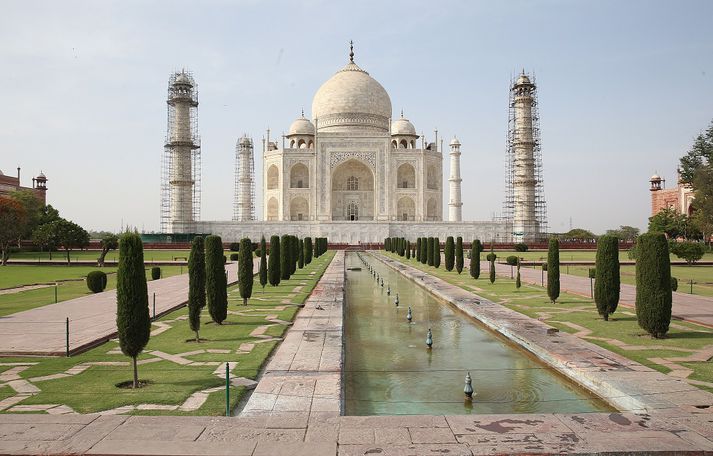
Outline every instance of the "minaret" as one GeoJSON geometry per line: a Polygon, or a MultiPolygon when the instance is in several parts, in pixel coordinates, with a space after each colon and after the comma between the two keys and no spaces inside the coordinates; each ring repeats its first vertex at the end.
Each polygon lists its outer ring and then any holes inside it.
{"type": "Polygon", "coordinates": [[[450,143],[450,169],[449,188],[450,192],[449,199],[449,222],[458,222],[462,221],[461,177],[460,170],[460,158],[461,154],[460,149],[461,144],[455,136],[450,143]]]}
{"type": "Polygon", "coordinates": [[[162,166],[162,231],[172,233],[189,233],[199,210],[199,195],[197,187],[200,172],[199,168],[200,144],[196,129],[195,120],[198,103],[194,79],[188,74],[183,71],[174,74],[169,78],[168,97],[168,129],[162,166]]]}
{"type": "Polygon", "coordinates": [[[235,194],[235,200],[233,220],[240,221],[251,221],[255,220],[254,190],[254,171],[253,140],[245,135],[237,141],[236,147],[235,194]]]}
{"type": "Polygon", "coordinates": [[[536,215],[536,193],[537,179],[535,173],[535,163],[534,150],[536,143],[533,136],[533,98],[535,86],[523,71],[511,89],[514,112],[514,120],[512,140],[512,158],[513,224],[513,232],[516,240],[521,241],[531,239],[539,233],[538,221],[536,215]]]}

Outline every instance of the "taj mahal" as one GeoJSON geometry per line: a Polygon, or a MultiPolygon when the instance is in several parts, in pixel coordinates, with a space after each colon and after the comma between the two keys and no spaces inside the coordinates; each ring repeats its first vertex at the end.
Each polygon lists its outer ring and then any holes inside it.
{"type": "MultiPolygon", "coordinates": [[[[462,236],[466,242],[476,238],[504,242],[532,239],[542,232],[536,219],[535,188],[537,184],[533,151],[537,144],[533,139],[532,100],[512,101],[516,112],[512,143],[512,215],[492,221],[463,221],[460,170],[461,144],[455,136],[448,141],[448,190],[447,216],[444,220],[443,143],[436,134],[431,142],[417,132],[415,126],[401,113],[394,117],[391,100],[385,88],[365,70],[355,63],[353,47],[350,47],[349,61],[317,89],[313,98],[310,117],[303,112],[290,126],[287,134],[278,139],[271,138],[269,131],[262,141],[262,215],[255,214],[253,140],[247,136],[239,138],[236,147],[235,199],[233,221],[202,221],[196,208],[200,203],[196,190],[200,182],[200,147],[194,115],[198,102],[193,77],[183,72],[174,74],[169,81],[169,119],[163,171],[162,231],[166,233],[213,233],[230,242],[246,237],[257,240],[262,236],[289,234],[300,236],[327,237],[332,243],[353,244],[379,242],[388,237],[414,238],[421,236],[462,236]]],[[[513,86],[527,87],[531,83],[524,72],[513,86]]]]}

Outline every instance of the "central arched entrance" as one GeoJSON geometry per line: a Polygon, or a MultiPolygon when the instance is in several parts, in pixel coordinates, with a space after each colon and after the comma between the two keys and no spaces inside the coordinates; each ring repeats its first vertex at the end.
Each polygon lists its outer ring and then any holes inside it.
{"type": "Polygon", "coordinates": [[[374,175],[371,169],[364,163],[355,159],[350,159],[339,165],[333,170],[331,178],[332,185],[331,204],[332,220],[354,221],[361,220],[373,220],[375,212],[374,193],[374,175]]]}

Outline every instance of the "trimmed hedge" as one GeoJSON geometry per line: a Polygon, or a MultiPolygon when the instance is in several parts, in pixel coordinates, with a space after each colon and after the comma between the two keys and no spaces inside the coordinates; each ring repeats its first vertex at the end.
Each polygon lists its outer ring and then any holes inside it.
{"type": "Polygon", "coordinates": [[[511,266],[516,266],[518,265],[519,259],[517,256],[511,255],[506,258],[506,263],[511,266]]]}
{"type": "Polygon", "coordinates": [[[516,252],[527,252],[528,250],[528,246],[524,243],[518,243],[514,245],[514,248],[516,252]]]}
{"type": "Polygon", "coordinates": [[[205,244],[206,285],[207,304],[210,316],[215,323],[220,324],[227,318],[227,281],[225,272],[222,242],[221,237],[214,235],[206,236],[205,244]]]}
{"type": "Polygon", "coordinates": [[[151,268],[151,276],[152,280],[157,280],[161,278],[161,271],[160,267],[157,267],[155,266],[151,268]]]}
{"type": "Polygon", "coordinates": [[[86,277],[86,282],[88,289],[94,293],[99,293],[103,291],[106,287],[107,282],[107,278],[106,274],[102,271],[90,271],[86,277]]]}
{"type": "Polygon", "coordinates": [[[270,252],[268,264],[268,278],[271,286],[278,286],[281,279],[281,268],[280,261],[281,255],[280,236],[272,235],[270,242],[270,252]]]}
{"type": "Polygon", "coordinates": [[[471,245],[470,256],[469,271],[471,278],[478,279],[480,275],[480,252],[482,251],[482,247],[480,241],[476,238],[471,245]]]}
{"type": "Polygon", "coordinates": [[[229,250],[233,252],[239,252],[240,247],[240,243],[238,242],[234,242],[229,244],[229,250]]]}
{"type": "Polygon", "coordinates": [[[238,266],[238,276],[239,292],[242,299],[243,297],[243,305],[247,305],[249,299],[252,295],[253,284],[254,280],[253,271],[253,259],[252,244],[250,238],[243,238],[240,242],[240,246],[238,266]]]}
{"type": "Polygon", "coordinates": [[[206,276],[204,239],[200,236],[196,236],[192,241],[191,251],[188,262],[189,278],[188,307],[189,327],[195,334],[196,343],[200,340],[199,336],[200,322],[200,314],[202,309],[206,304],[206,276]]]}
{"type": "Polygon", "coordinates": [[[464,257],[462,237],[458,236],[456,240],[455,255],[455,267],[458,274],[461,274],[464,266],[464,257]]]}
{"type": "Polygon", "coordinates": [[[230,261],[238,261],[239,255],[238,253],[231,253],[229,257],[230,261]]]}
{"type": "Polygon", "coordinates": [[[453,236],[447,236],[444,252],[445,258],[445,268],[448,272],[452,271],[455,265],[455,245],[453,236]]]}
{"type": "Polygon", "coordinates": [[[441,263],[441,257],[440,242],[438,237],[434,237],[433,240],[433,245],[434,243],[433,250],[433,265],[435,268],[439,268],[441,263]]]}
{"type": "Polygon", "coordinates": [[[677,291],[678,287],[678,279],[675,277],[671,277],[671,288],[673,292],[677,291]]]}

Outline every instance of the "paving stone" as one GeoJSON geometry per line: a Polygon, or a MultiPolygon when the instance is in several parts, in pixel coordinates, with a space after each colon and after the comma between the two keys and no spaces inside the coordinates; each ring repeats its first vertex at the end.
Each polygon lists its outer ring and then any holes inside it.
{"type": "Polygon", "coordinates": [[[574,431],[559,420],[557,416],[549,414],[529,414],[525,415],[478,415],[448,416],[445,418],[453,431],[454,434],[471,434],[494,433],[500,434],[509,433],[516,433],[520,434],[533,433],[569,433],[574,431]]]}
{"type": "Polygon", "coordinates": [[[254,428],[247,428],[230,425],[228,426],[218,426],[207,428],[201,435],[199,441],[231,441],[235,442],[246,441],[261,441],[284,442],[300,442],[304,441],[306,429],[276,429],[254,428]]]}
{"type": "Polygon", "coordinates": [[[400,445],[412,443],[408,428],[374,428],[374,444],[396,444],[400,445]]]}
{"type": "Polygon", "coordinates": [[[336,442],[303,442],[297,443],[267,442],[263,441],[258,443],[253,453],[253,456],[332,456],[337,454],[337,446],[336,442]]]}
{"type": "Polygon", "coordinates": [[[52,441],[65,440],[82,429],[85,426],[81,424],[68,424],[46,423],[41,424],[19,423],[7,423],[0,426],[0,441],[52,441]]]}
{"type": "Polygon", "coordinates": [[[442,443],[456,443],[455,437],[452,431],[448,428],[422,428],[408,428],[410,436],[412,442],[420,444],[423,443],[431,444],[442,443]]]}
{"type": "Polygon", "coordinates": [[[359,444],[374,444],[374,429],[370,428],[340,428],[339,433],[338,442],[340,445],[359,444]]]}
{"type": "Polygon", "coordinates": [[[430,444],[418,445],[414,444],[410,445],[340,445],[338,456],[362,456],[367,455],[390,456],[439,456],[443,455],[452,456],[472,456],[470,449],[465,444],[430,444]]]}
{"type": "Polygon", "coordinates": [[[251,456],[255,448],[256,442],[252,441],[230,442],[223,442],[183,441],[179,442],[169,441],[104,440],[102,440],[91,448],[86,454],[107,455],[123,455],[162,456],[166,455],[187,456],[199,455],[204,456],[221,456],[225,455],[238,456],[251,456]]]}
{"type": "Polygon", "coordinates": [[[0,401],[0,411],[4,410],[11,407],[27,398],[31,396],[31,394],[18,394],[13,396],[8,397],[0,401]]]}
{"type": "Polygon", "coordinates": [[[195,440],[204,430],[205,426],[201,425],[189,424],[190,420],[184,424],[175,424],[167,421],[165,424],[127,421],[107,436],[107,440],[118,440],[125,441],[129,440],[144,441],[181,441],[186,442],[195,440]]]}

